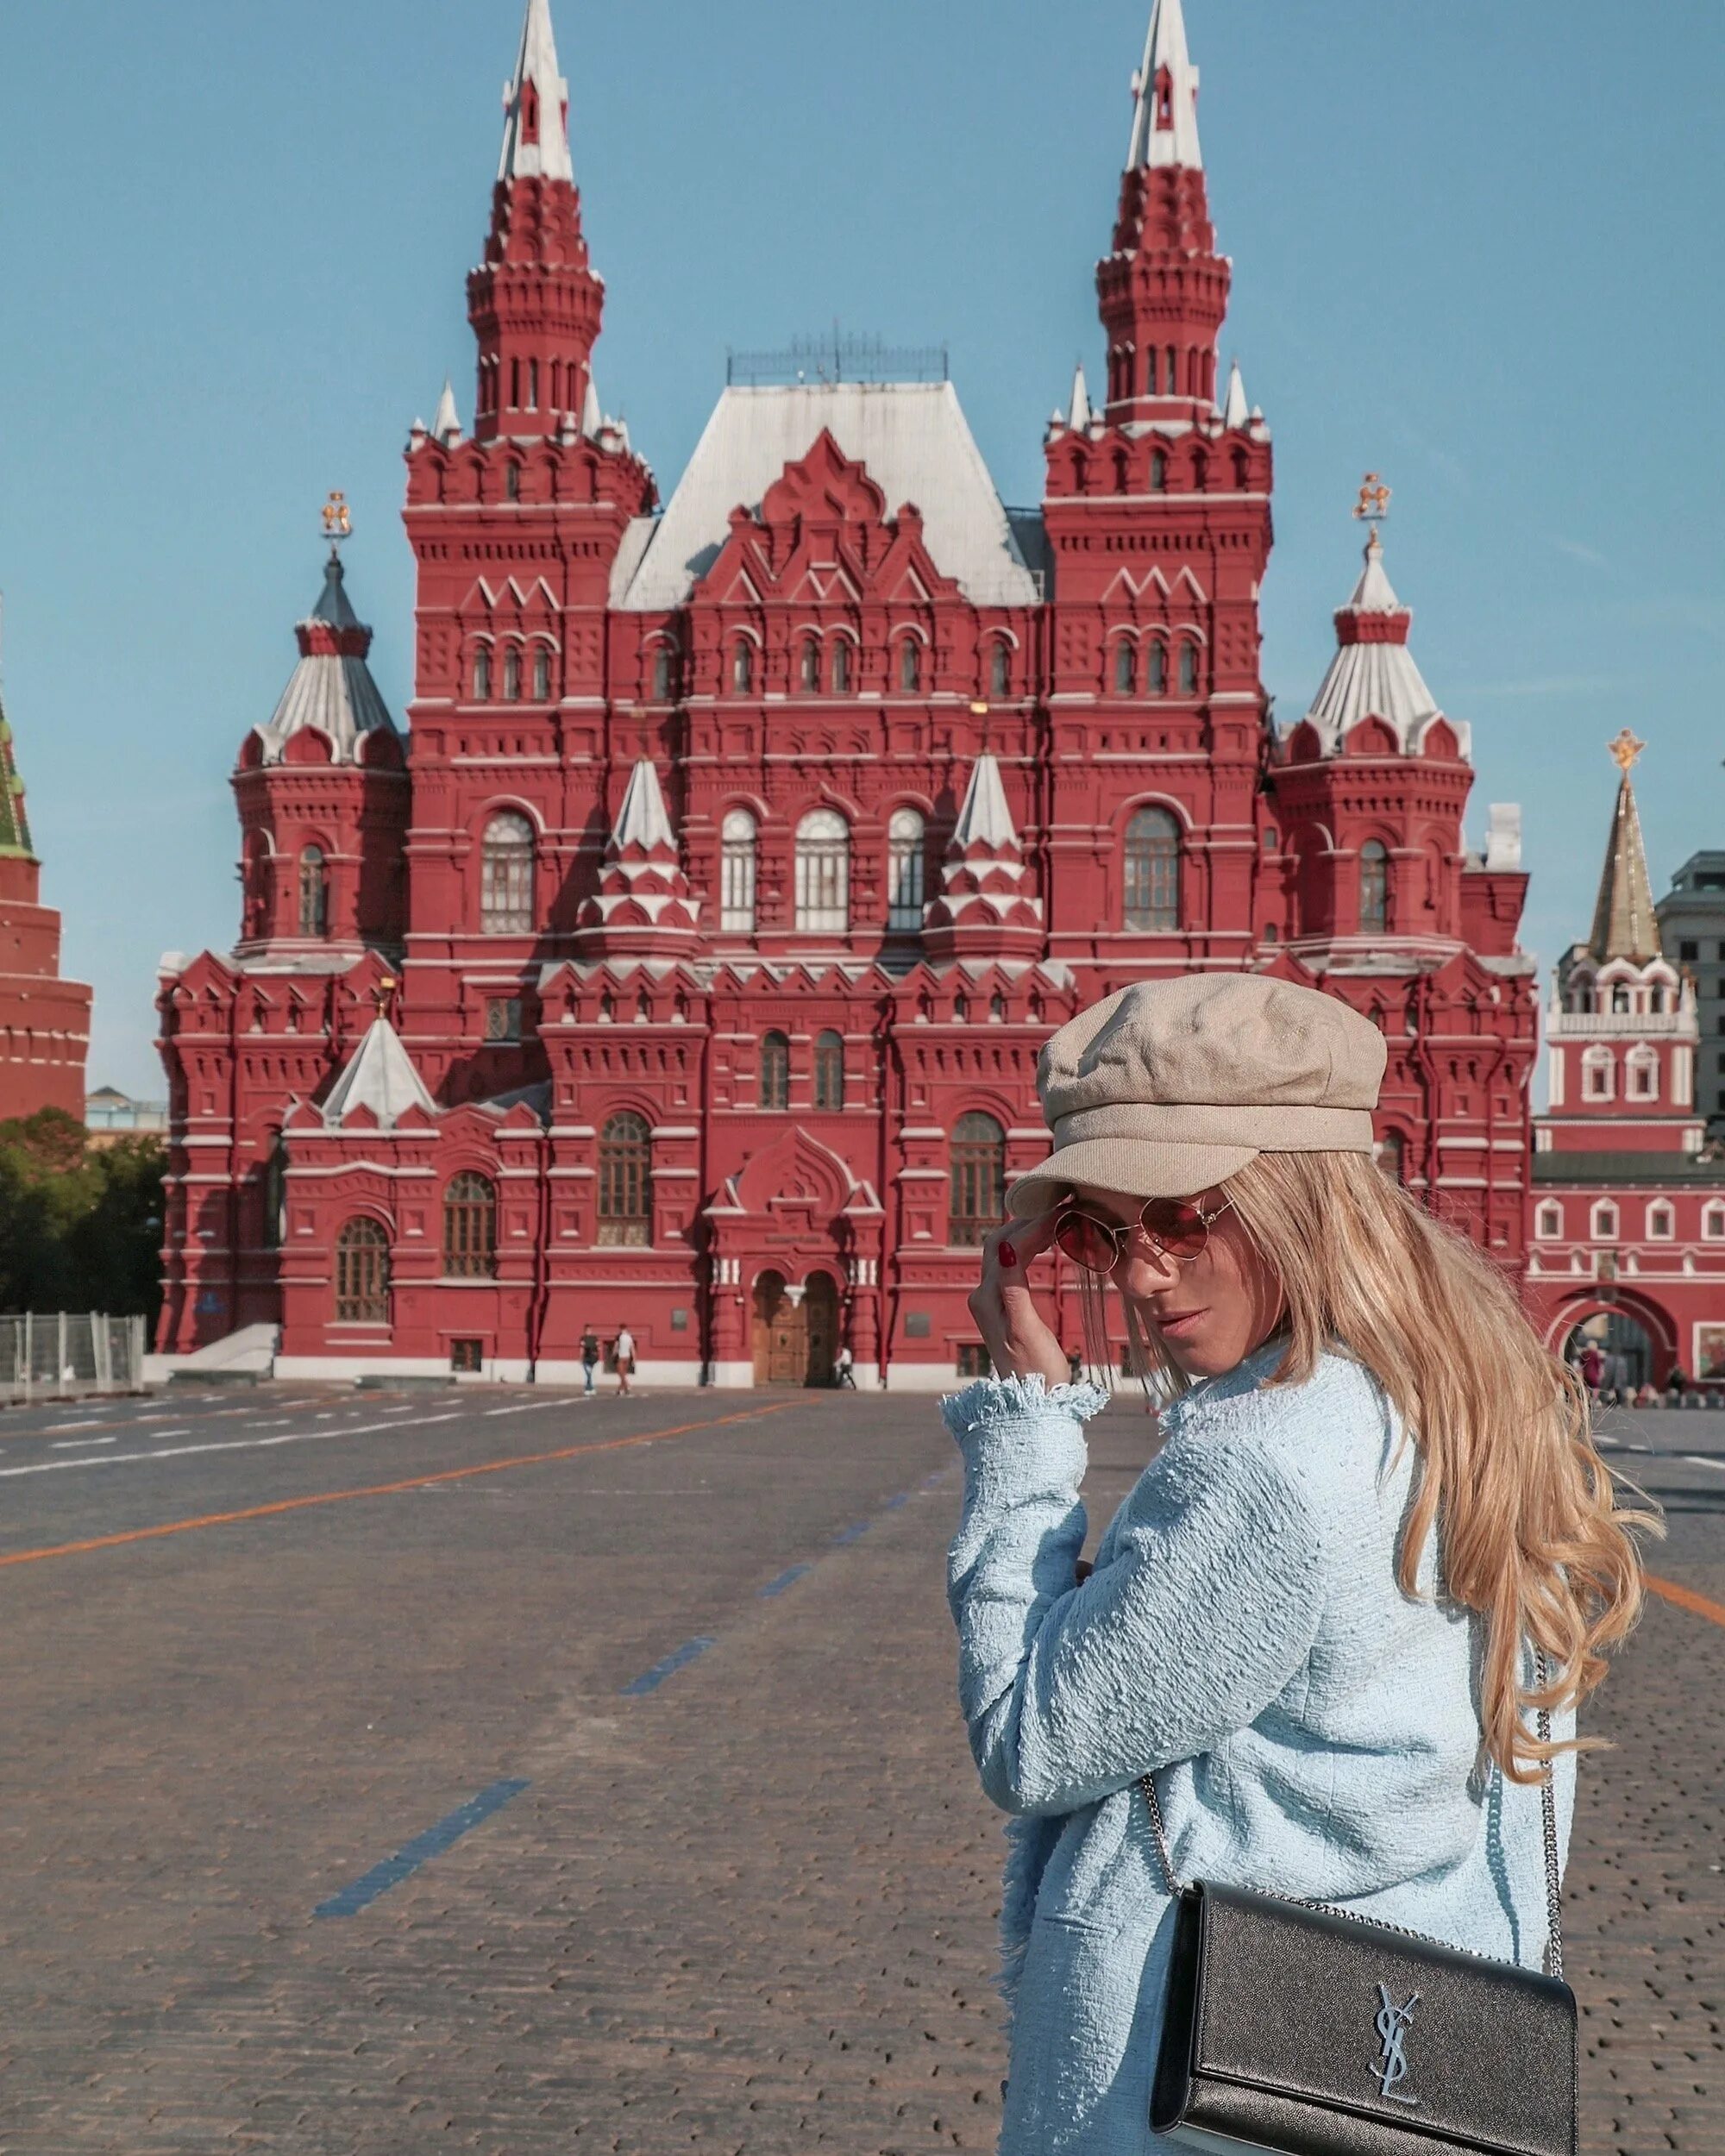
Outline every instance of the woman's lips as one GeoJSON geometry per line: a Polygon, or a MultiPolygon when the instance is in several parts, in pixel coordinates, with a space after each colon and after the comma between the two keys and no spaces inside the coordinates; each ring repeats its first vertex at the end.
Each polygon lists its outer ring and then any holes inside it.
{"type": "Polygon", "coordinates": [[[1176,1313],[1158,1313],[1156,1321],[1158,1331],[1165,1337],[1180,1338],[1187,1336],[1207,1313],[1202,1309],[1176,1313]]]}

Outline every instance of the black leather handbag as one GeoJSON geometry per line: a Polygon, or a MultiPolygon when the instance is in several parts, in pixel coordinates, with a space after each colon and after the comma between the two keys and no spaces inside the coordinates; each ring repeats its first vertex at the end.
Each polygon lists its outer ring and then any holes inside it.
{"type": "MultiPolygon", "coordinates": [[[[1152,1777],[1141,1781],[1161,1865],[1177,1909],[1164,2034],[1152,2088],[1150,2125],[1172,2146],[1228,2156],[1255,2150],[1277,2156],[1577,2156],[1576,2003],[1562,1977],[1559,1872],[1552,1775],[1546,1771],[1542,1797],[1549,1930],[1546,1974],[1464,1952],[1440,1942],[1320,1904],[1203,1882],[1182,1888],[1175,1872],[1152,1777]]],[[[1549,1716],[1540,1714],[1540,1736],[1549,1740],[1549,1716]]]]}

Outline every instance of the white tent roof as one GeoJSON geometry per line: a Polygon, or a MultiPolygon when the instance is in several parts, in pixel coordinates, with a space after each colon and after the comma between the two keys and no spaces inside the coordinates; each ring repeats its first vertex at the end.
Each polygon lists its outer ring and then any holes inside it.
{"type": "Polygon", "coordinates": [[[361,1106],[370,1108],[383,1126],[392,1125],[408,1108],[417,1106],[428,1113],[436,1113],[434,1103],[392,1025],[386,1017],[377,1017],[323,1103],[323,1112],[326,1125],[338,1125],[353,1109],[361,1106]]]}
{"type": "Polygon", "coordinates": [[[560,72],[549,0],[528,0],[515,76],[505,88],[505,126],[498,176],[500,180],[535,176],[572,182],[574,172],[565,119],[569,88],[560,72]],[[538,97],[537,141],[532,143],[524,140],[523,89],[530,81],[538,97]]]}
{"type": "Polygon", "coordinates": [[[997,760],[991,752],[980,754],[974,767],[950,844],[959,850],[978,843],[997,849],[1017,849],[1019,839],[1005,794],[997,760]]]}
{"type": "Polygon", "coordinates": [[[925,544],[938,568],[957,580],[973,604],[1035,605],[1038,593],[950,382],[937,384],[819,384],[726,387],[662,517],[649,525],[637,567],[626,573],[634,549],[625,543],[612,584],[612,604],[626,611],[652,611],[677,606],[716,560],[728,536],[730,512],[740,504],[754,510],[787,465],[805,458],[825,427],[849,459],[862,462],[885,494],[888,516],[908,500],[922,511],[925,544]]]}
{"type": "Polygon", "coordinates": [[[1202,168],[1197,123],[1199,71],[1192,65],[1189,53],[1182,0],[1154,0],[1142,66],[1135,83],[1136,99],[1126,170],[1143,166],[1202,168]],[[1157,126],[1157,78],[1165,66],[1170,79],[1170,125],[1157,126]]]}

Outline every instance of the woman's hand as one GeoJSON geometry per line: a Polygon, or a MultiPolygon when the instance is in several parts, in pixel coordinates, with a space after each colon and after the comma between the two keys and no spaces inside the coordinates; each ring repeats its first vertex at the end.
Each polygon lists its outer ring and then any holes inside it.
{"type": "Polygon", "coordinates": [[[968,1300],[996,1372],[1000,1377],[1041,1375],[1049,1388],[1069,1382],[1070,1364],[1059,1341],[1038,1309],[1026,1276],[1029,1263],[1053,1246],[1056,1215],[1051,1213],[1032,1223],[1009,1220],[989,1234],[983,1244],[981,1280],[968,1300]]]}

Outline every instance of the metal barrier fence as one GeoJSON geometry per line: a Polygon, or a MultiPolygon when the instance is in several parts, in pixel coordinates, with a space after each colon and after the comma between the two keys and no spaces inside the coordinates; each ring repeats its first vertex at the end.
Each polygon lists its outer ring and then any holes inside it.
{"type": "Polygon", "coordinates": [[[145,1319],[141,1316],[110,1317],[97,1313],[60,1313],[0,1316],[0,1404],[141,1390],[146,1342],[145,1319]]]}

